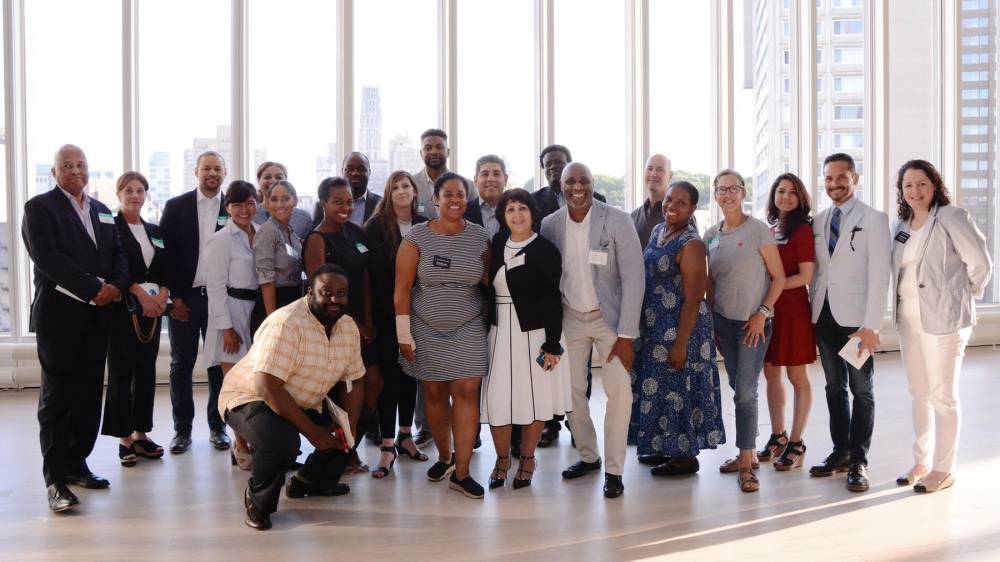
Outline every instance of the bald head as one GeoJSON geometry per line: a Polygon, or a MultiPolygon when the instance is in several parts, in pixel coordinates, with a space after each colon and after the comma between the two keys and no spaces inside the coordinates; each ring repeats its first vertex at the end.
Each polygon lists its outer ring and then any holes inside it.
{"type": "Polygon", "coordinates": [[[654,154],[649,157],[646,162],[644,176],[646,187],[648,191],[650,201],[654,203],[663,200],[667,188],[672,180],[673,174],[671,163],[668,157],[661,154],[654,154]]]}
{"type": "Polygon", "coordinates": [[[68,144],[59,148],[54,157],[54,162],[51,172],[58,186],[64,189],[78,199],[89,181],[88,165],[86,156],[82,149],[74,145],[68,144]]]}
{"type": "Polygon", "coordinates": [[[562,189],[571,217],[574,221],[581,222],[592,205],[594,179],[589,167],[581,162],[571,162],[563,169],[561,180],[562,189]]]}

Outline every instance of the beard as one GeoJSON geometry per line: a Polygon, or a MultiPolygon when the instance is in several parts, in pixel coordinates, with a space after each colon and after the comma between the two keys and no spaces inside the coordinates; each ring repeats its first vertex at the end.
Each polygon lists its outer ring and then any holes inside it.
{"type": "Polygon", "coordinates": [[[319,322],[325,326],[333,326],[343,315],[343,310],[337,313],[331,313],[323,306],[319,304],[314,296],[310,296],[307,301],[310,312],[316,317],[319,322]]]}

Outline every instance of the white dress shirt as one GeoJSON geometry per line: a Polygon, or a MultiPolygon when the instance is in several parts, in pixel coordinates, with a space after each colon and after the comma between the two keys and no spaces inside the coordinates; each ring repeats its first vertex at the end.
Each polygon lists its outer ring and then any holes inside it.
{"type": "MultiPolygon", "coordinates": [[[[229,218],[224,228],[212,235],[212,241],[205,253],[207,265],[207,283],[209,321],[218,329],[223,330],[233,327],[229,309],[227,288],[247,289],[254,290],[258,289],[258,280],[252,247],[248,235],[229,218]]],[[[258,225],[251,223],[251,227],[256,231],[258,225]]]]}
{"type": "Polygon", "coordinates": [[[213,198],[206,197],[200,189],[196,189],[196,195],[199,230],[199,247],[198,260],[192,287],[205,287],[208,281],[205,262],[205,249],[209,239],[215,232],[219,216],[219,210],[222,198],[220,189],[213,198]]]}
{"type": "Polygon", "coordinates": [[[496,218],[496,210],[495,206],[492,206],[480,197],[480,208],[483,224],[483,226],[491,238],[499,232],[500,225],[496,218]]]}
{"type": "Polygon", "coordinates": [[[85,229],[96,246],[96,236],[90,213],[90,198],[84,193],[82,194],[83,204],[82,209],[76,199],[69,192],[58,186],[57,187],[69,200],[72,207],[82,222],[85,229]]]}
{"type": "Polygon", "coordinates": [[[566,216],[566,247],[563,256],[563,269],[574,274],[565,276],[566,282],[563,296],[565,305],[579,312],[589,312],[599,308],[599,303],[594,286],[589,262],[590,252],[590,246],[589,242],[591,209],[579,224],[570,217],[566,216]]]}

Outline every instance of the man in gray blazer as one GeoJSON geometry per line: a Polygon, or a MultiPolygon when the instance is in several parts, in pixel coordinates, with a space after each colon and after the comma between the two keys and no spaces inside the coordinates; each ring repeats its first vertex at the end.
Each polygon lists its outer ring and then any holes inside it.
{"type": "Polygon", "coordinates": [[[858,179],[853,159],[847,154],[835,153],[824,160],[825,189],[834,206],[816,215],[813,223],[817,268],[811,287],[812,319],[816,326],[816,336],[826,380],[826,394],[833,451],[822,463],[809,469],[812,476],[829,476],[836,472],[848,471],[847,490],[864,491],[868,489],[867,460],[874,425],[873,358],[869,358],[859,370],[838,355],[851,337],[859,337],[861,349],[875,352],[879,344],[879,331],[885,310],[890,268],[890,242],[887,216],[854,197],[858,179]],[[848,394],[848,386],[853,397],[853,410],[848,394]]]}
{"type": "Polygon", "coordinates": [[[604,430],[606,465],[604,493],[607,498],[619,497],[624,489],[622,477],[632,399],[630,375],[634,354],[633,341],[639,334],[639,324],[644,291],[644,270],[641,244],[628,214],[593,198],[593,176],[586,165],[575,161],[564,168],[561,180],[567,205],[542,220],[541,234],[556,245],[562,255],[563,269],[560,285],[563,301],[563,330],[567,342],[572,384],[572,412],[568,415],[581,460],[562,472],[563,478],[573,479],[599,469],[601,465],[596,432],[589,410],[587,394],[587,363],[595,344],[604,362],[602,376],[607,402],[604,430]]]}

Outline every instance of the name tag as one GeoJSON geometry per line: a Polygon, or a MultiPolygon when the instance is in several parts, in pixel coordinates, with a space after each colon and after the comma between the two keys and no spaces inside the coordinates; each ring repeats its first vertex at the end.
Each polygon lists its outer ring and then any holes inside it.
{"type": "Polygon", "coordinates": [[[434,255],[432,259],[432,266],[445,269],[450,269],[451,263],[451,259],[443,256],[438,255],[434,255]]]}
{"type": "Polygon", "coordinates": [[[226,216],[221,215],[217,217],[217,226],[225,226],[227,222],[228,217],[226,216]]]}
{"type": "Polygon", "coordinates": [[[589,256],[589,264],[594,265],[606,266],[608,262],[608,253],[604,251],[597,251],[591,250],[589,256]]]}
{"type": "Polygon", "coordinates": [[[506,261],[506,267],[508,270],[524,265],[526,256],[525,254],[521,254],[513,257],[511,259],[506,261]]]}
{"type": "Polygon", "coordinates": [[[423,213],[425,210],[425,205],[421,204],[419,205],[418,205],[417,209],[419,213],[423,213]]]}
{"type": "Polygon", "coordinates": [[[719,238],[712,238],[708,243],[708,249],[710,252],[719,248],[719,238]]]}
{"type": "Polygon", "coordinates": [[[359,242],[355,244],[356,249],[362,254],[367,252],[368,250],[366,246],[363,243],[359,242]]]}
{"type": "Polygon", "coordinates": [[[902,231],[897,233],[895,237],[895,241],[905,244],[907,242],[911,235],[909,233],[903,232],[902,231]]]}
{"type": "Polygon", "coordinates": [[[109,213],[103,213],[99,212],[98,214],[99,222],[103,224],[114,224],[114,220],[113,216],[109,213]]]}
{"type": "Polygon", "coordinates": [[[291,257],[296,259],[300,256],[298,252],[290,243],[284,243],[286,254],[291,257]]]}
{"type": "Polygon", "coordinates": [[[158,247],[156,248],[164,249],[164,243],[162,239],[161,239],[150,237],[150,240],[153,246],[158,247]]]}

